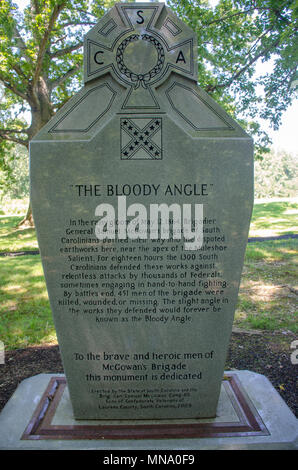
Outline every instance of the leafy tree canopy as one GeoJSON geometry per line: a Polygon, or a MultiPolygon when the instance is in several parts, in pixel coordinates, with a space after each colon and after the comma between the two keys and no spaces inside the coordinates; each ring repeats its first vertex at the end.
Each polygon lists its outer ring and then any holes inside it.
{"type": "MultiPolygon", "coordinates": [[[[260,117],[269,120],[276,130],[279,126],[282,114],[289,105],[294,97],[297,61],[297,3],[293,0],[219,0],[214,8],[205,0],[168,0],[168,5],[198,34],[198,56],[199,84],[241,122],[256,139],[257,148],[264,150],[269,142],[256,120],[260,117]],[[254,78],[254,74],[258,63],[273,62],[272,71],[254,78]]],[[[111,0],[30,0],[23,12],[12,0],[0,0],[0,7],[0,166],[5,169],[4,155],[12,144],[17,143],[27,146],[29,141],[35,134],[71,96],[82,85],[82,52],[83,36],[115,2],[111,0]],[[31,122],[29,126],[22,116],[24,111],[31,112],[31,122]]]]}
{"type": "Polygon", "coordinates": [[[268,143],[268,139],[257,122],[258,117],[269,121],[276,131],[281,123],[281,116],[293,100],[297,83],[297,70],[298,52],[297,29],[298,5],[295,0],[220,0],[214,8],[209,7],[209,1],[169,0],[168,5],[198,33],[199,84],[241,122],[256,139],[257,149],[264,150],[268,143]],[[261,68],[265,71],[256,77],[256,66],[262,63],[269,66],[261,68]]]}
{"type": "MultiPolygon", "coordinates": [[[[11,155],[12,145],[21,144],[28,148],[29,142],[38,131],[72,95],[82,85],[83,38],[87,30],[94,26],[98,20],[115,2],[111,0],[29,0],[23,11],[18,8],[17,4],[10,0],[0,0],[0,169],[7,179],[12,176],[11,167],[7,162],[7,154],[11,155]],[[24,118],[24,112],[29,112],[31,116],[31,121],[29,125],[24,118]]],[[[30,206],[26,218],[33,225],[30,206]]]]}
{"type": "Polygon", "coordinates": [[[297,196],[298,173],[297,164],[297,160],[294,156],[283,151],[279,150],[280,151],[271,151],[264,159],[256,161],[255,166],[255,198],[293,197],[297,196]]]}
{"type": "Polygon", "coordinates": [[[1,28],[0,35],[0,79],[4,88],[0,111],[0,136],[2,141],[10,141],[28,145],[28,142],[35,134],[71,96],[80,87],[82,80],[82,54],[83,38],[87,28],[91,28],[105,12],[116,1],[54,0],[31,0],[23,12],[10,0],[1,0],[0,19],[1,28]],[[21,117],[24,111],[30,111],[32,119],[30,127],[21,117]]]}

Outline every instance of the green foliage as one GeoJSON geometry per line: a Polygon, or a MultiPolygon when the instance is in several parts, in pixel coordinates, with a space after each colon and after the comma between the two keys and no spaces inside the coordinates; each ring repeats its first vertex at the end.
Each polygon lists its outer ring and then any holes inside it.
{"type": "Polygon", "coordinates": [[[22,217],[8,216],[2,216],[0,219],[0,252],[30,251],[34,251],[38,249],[38,245],[36,237],[35,229],[28,227],[22,227],[16,228],[17,223],[21,221],[22,217]]]}
{"type": "MultiPolygon", "coordinates": [[[[275,152],[271,151],[266,157],[255,162],[255,198],[274,198],[293,197],[297,195],[298,180],[297,157],[282,151],[275,152]]],[[[7,144],[13,147],[5,152],[5,157],[2,162],[5,166],[5,168],[0,169],[0,205],[2,208],[2,213],[8,213],[7,209],[10,204],[11,200],[16,199],[24,198],[29,196],[29,180],[28,153],[26,149],[19,145],[7,144]]],[[[271,203],[272,210],[265,209],[268,217],[273,210],[273,206],[280,207],[283,203],[271,203]]],[[[269,219],[267,227],[261,228],[270,228],[275,220],[269,219]]],[[[255,206],[254,212],[262,206],[255,206]]],[[[278,217],[282,214],[278,213],[278,217]]]]}
{"type": "MultiPolygon", "coordinates": [[[[168,5],[198,33],[198,62],[199,84],[209,93],[255,137],[257,156],[268,147],[268,137],[256,122],[258,117],[269,120],[276,129],[279,125],[282,114],[294,97],[297,62],[297,5],[294,0],[219,0],[213,9],[206,0],[169,0],[168,5]],[[261,62],[273,64],[273,70],[258,77],[254,76],[256,64],[261,62]]],[[[11,143],[18,143],[28,147],[28,142],[35,134],[72,95],[82,84],[83,38],[87,30],[94,26],[105,12],[114,5],[115,0],[42,0],[28,1],[23,11],[11,0],[0,0],[0,169],[10,176],[10,166],[6,154],[11,148],[11,143]],[[23,118],[24,112],[30,113],[32,118],[29,126],[23,118]]]]}
{"type": "Polygon", "coordinates": [[[28,147],[28,143],[35,134],[72,95],[82,85],[83,38],[87,30],[96,24],[100,16],[115,3],[115,1],[87,0],[39,0],[26,2],[27,5],[22,12],[12,0],[1,0],[0,5],[0,82],[1,86],[0,113],[0,169],[8,174],[8,170],[5,155],[11,148],[7,143],[18,143],[28,147]],[[30,127],[22,117],[25,112],[31,113],[31,122],[30,127]]]}
{"type": "Polygon", "coordinates": [[[207,0],[169,0],[168,3],[176,12],[198,34],[199,84],[239,120],[256,139],[256,156],[268,146],[269,140],[267,136],[255,123],[257,117],[269,120],[276,130],[280,124],[282,115],[293,99],[295,92],[294,82],[297,77],[298,46],[297,41],[297,23],[298,9],[296,0],[219,0],[215,8],[211,8],[207,0]],[[268,71],[259,76],[254,75],[258,63],[269,63],[268,71]]]}
{"type": "MultiPolygon", "coordinates": [[[[248,243],[247,245],[245,257],[245,262],[248,267],[253,266],[255,262],[260,262],[259,268],[261,269],[261,262],[275,263],[281,262],[280,263],[284,262],[286,271],[288,262],[289,264],[291,259],[294,264],[296,253],[297,253],[298,243],[297,239],[279,239],[281,240],[276,240],[261,242],[248,243]]],[[[293,283],[294,285],[294,278],[293,283]]]]}
{"type": "Polygon", "coordinates": [[[252,243],[248,243],[246,253],[244,266],[234,324],[242,328],[269,330],[289,330],[296,334],[298,330],[297,315],[297,291],[296,287],[297,277],[297,261],[296,263],[298,243],[296,238],[289,240],[280,240],[252,243]]]}
{"type": "MultiPolygon", "coordinates": [[[[254,328],[270,330],[288,329],[297,333],[297,295],[295,288],[297,277],[297,264],[295,260],[297,252],[297,238],[288,240],[277,240],[269,242],[248,243],[246,253],[244,270],[241,283],[239,300],[235,320],[235,325],[245,328],[254,328]]],[[[0,294],[1,298],[0,313],[0,336],[8,349],[24,347],[52,342],[56,342],[55,332],[39,254],[13,257],[0,257],[0,294]]],[[[20,221],[20,217],[0,217],[0,243],[1,251],[29,251],[37,249],[37,242],[34,229],[30,228],[15,229],[15,225],[20,221]]],[[[253,221],[260,229],[268,220],[283,216],[288,210],[293,208],[293,204],[281,203],[268,203],[255,206],[253,221]]]]}
{"type": "Polygon", "coordinates": [[[275,152],[271,151],[264,159],[255,162],[255,198],[272,197],[291,197],[297,195],[298,179],[298,173],[297,164],[298,158],[292,155],[282,151],[275,152]]]}
{"type": "Polygon", "coordinates": [[[283,199],[281,200],[273,200],[267,199],[266,202],[258,203],[260,202],[255,203],[250,226],[249,237],[267,237],[291,234],[298,234],[298,203],[293,200],[288,201],[283,199]]]}
{"type": "Polygon", "coordinates": [[[12,143],[12,148],[6,151],[3,161],[6,167],[0,170],[0,200],[3,207],[5,204],[5,200],[9,199],[29,197],[29,176],[28,153],[27,149],[18,144],[14,145],[12,143]]]}
{"type": "MultiPolygon", "coordinates": [[[[247,249],[257,248],[259,254],[257,259],[247,251],[244,270],[240,290],[240,295],[234,325],[245,328],[273,330],[288,329],[297,333],[296,294],[290,290],[295,284],[297,277],[297,268],[294,263],[295,255],[297,251],[297,240],[282,240],[282,241],[248,244],[247,249]]],[[[0,257],[0,293],[2,301],[0,308],[0,336],[7,349],[12,349],[53,342],[57,341],[43,274],[40,256],[26,256],[14,257],[0,257]]],[[[4,226],[8,229],[8,224],[6,220],[4,226]]]]}
{"type": "Polygon", "coordinates": [[[40,258],[39,256],[25,256],[16,258],[2,258],[0,261],[0,291],[1,299],[0,314],[1,318],[0,329],[0,337],[5,343],[7,349],[21,348],[38,344],[42,344],[57,341],[43,274],[40,258]]]}

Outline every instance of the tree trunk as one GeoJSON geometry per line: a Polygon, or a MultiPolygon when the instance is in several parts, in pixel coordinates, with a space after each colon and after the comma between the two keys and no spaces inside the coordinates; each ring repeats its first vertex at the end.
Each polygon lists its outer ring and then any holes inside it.
{"type": "Polygon", "coordinates": [[[34,222],[32,212],[31,202],[29,200],[29,203],[27,211],[25,217],[21,220],[17,226],[17,228],[24,227],[34,227],[34,222]]]}
{"type": "MultiPolygon", "coordinates": [[[[29,101],[30,101],[31,111],[31,124],[28,133],[28,138],[29,142],[37,133],[51,118],[54,114],[52,104],[51,104],[47,85],[45,80],[40,76],[35,90],[31,90],[29,101]]],[[[32,212],[31,202],[29,200],[29,205],[25,216],[18,225],[18,227],[22,226],[27,227],[34,227],[34,222],[32,212]]]]}

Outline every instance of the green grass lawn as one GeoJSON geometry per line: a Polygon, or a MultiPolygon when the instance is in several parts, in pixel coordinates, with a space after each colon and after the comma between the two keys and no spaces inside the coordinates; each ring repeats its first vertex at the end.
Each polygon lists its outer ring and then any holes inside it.
{"type": "MultiPolygon", "coordinates": [[[[254,206],[249,236],[252,237],[262,237],[291,234],[295,233],[298,234],[298,203],[294,202],[277,201],[277,202],[256,203],[254,206]]],[[[17,228],[17,224],[22,220],[23,216],[8,216],[2,215],[0,218],[0,252],[15,251],[29,251],[38,249],[35,231],[33,228],[17,228]]]]}
{"type": "MultiPolygon", "coordinates": [[[[248,329],[275,330],[289,330],[297,333],[297,259],[298,239],[289,239],[252,243],[247,245],[244,269],[241,284],[238,305],[235,316],[235,326],[248,329]]],[[[39,254],[33,256],[28,255],[15,257],[0,257],[0,338],[8,349],[20,348],[33,345],[55,343],[56,337],[39,254]]],[[[297,222],[297,204],[281,202],[256,204],[254,208],[250,236],[269,236],[290,233],[298,233],[297,222]]],[[[0,238],[1,252],[34,250],[38,248],[34,229],[15,229],[22,217],[2,216],[0,220],[0,238]]]]}
{"type": "Polygon", "coordinates": [[[249,236],[252,237],[266,237],[298,233],[298,202],[277,201],[273,202],[260,203],[256,202],[254,206],[249,236]]]}
{"type": "Polygon", "coordinates": [[[0,295],[1,299],[0,310],[0,337],[7,349],[20,348],[36,344],[56,342],[56,336],[44,278],[40,257],[39,255],[35,256],[28,255],[17,257],[1,257],[0,262],[0,295]]]}
{"type": "Polygon", "coordinates": [[[0,216],[0,253],[11,251],[29,251],[38,249],[38,245],[34,228],[17,228],[17,224],[24,218],[21,216],[0,216]]]}
{"type": "Polygon", "coordinates": [[[269,330],[288,330],[298,333],[297,299],[298,291],[297,281],[298,277],[297,253],[298,251],[298,239],[290,239],[288,240],[278,240],[263,242],[249,243],[247,247],[244,266],[240,288],[238,303],[235,316],[235,325],[243,328],[269,330]]]}

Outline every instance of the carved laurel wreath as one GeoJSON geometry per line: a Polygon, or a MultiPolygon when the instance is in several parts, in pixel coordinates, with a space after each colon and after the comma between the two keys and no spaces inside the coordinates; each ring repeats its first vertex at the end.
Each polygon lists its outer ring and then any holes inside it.
{"type": "Polygon", "coordinates": [[[119,71],[127,77],[133,82],[135,82],[135,88],[137,88],[141,85],[146,89],[146,82],[148,82],[155,76],[160,72],[163,66],[165,58],[164,50],[161,44],[153,37],[147,34],[144,34],[140,36],[138,34],[134,34],[125,39],[120,45],[117,50],[116,56],[116,60],[119,71]],[[124,63],[123,56],[125,50],[129,43],[140,39],[146,41],[147,41],[154,45],[157,52],[158,56],[157,62],[153,68],[148,72],[144,74],[137,74],[129,70],[124,63]]]}

